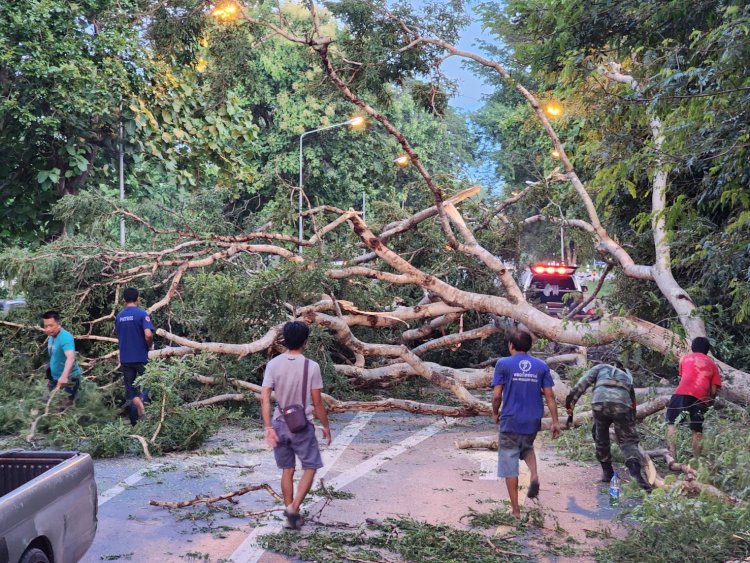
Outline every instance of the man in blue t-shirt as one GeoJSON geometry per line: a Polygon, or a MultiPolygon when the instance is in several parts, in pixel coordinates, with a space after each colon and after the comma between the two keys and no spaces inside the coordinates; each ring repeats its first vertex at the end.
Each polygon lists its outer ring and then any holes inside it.
{"type": "Polygon", "coordinates": [[[513,516],[520,517],[518,490],[519,459],[524,459],[530,471],[530,483],[527,496],[533,499],[539,494],[539,482],[536,459],[533,444],[537,433],[540,429],[544,410],[542,394],[546,400],[552,419],[552,437],[557,438],[560,433],[557,409],[552,389],[554,385],[549,368],[545,362],[528,354],[533,342],[530,333],[515,329],[509,336],[508,345],[511,357],[499,359],[496,364],[493,379],[492,421],[499,424],[498,457],[498,476],[505,478],[513,516]]]}
{"type": "Polygon", "coordinates": [[[140,417],[144,415],[145,410],[143,402],[148,390],[140,391],[134,384],[135,379],[145,372],[145,366],[148,361],[148,353],[152,345],[154,328],[148,312],[138,307],[139,301],[139,291],[135,288],[126,288],[123,293],[125,307],[115,318],[115,331],[118,336],[120,364],[125,386],[126,398],[131,424],[135,425],[140,417]]]}
{"type": "Polygon", "coordinates": [[[73,336],[61,326],[60,317],[58,311],[48,311],[42,314],[43,329],[48,338],[47,342],[49,358],[49,377],[48,390],[64,389],[68,395],[68,407],[75,398],[80,385],[81,370],[76,361],[75,345],[73,336]]]}

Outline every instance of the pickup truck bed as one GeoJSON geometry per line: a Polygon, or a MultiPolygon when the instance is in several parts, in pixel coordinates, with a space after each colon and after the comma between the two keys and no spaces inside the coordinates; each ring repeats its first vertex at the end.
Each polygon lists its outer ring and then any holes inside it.
{"type": "Polygon", "coordinates": [[[11,451],[0,453],[0,563],[43,563],[47,561],[55,563],[74,563],[81,558],[92,543],[96,530],[97,497],[94,477],[93,462],[88,454],[72,452],[33,452],[11,451]]]}

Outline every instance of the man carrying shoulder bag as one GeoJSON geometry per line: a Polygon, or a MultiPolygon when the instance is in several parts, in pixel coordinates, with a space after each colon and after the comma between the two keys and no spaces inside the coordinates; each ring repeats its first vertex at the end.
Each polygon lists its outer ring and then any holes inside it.
{"type": "Polygon", "coordinates": [[[266,367],[262,384],[261,403],[267,444],[274,449],[274,455],[277,465],[282,471],[281,487],[285,505],[285,528],[300,529],[303,522],[298,510],[311,487],[317,470],[323,466],[312,418],[313,412],[323,425],[323,437],[331,444],[331,435],[327,413],[321,394],[323,384],[319,365],[302,354],[309,334],[309,327],[302,321],[293,321],[285,324],[283,328],[284,341],[287,351],[271,360],[266,367]],[[303,471],[295,496],[293,480],[297,457],[300,461],[303,471]],[[274,391],[278,405],[271,416],[271,395],[274,391]]]}

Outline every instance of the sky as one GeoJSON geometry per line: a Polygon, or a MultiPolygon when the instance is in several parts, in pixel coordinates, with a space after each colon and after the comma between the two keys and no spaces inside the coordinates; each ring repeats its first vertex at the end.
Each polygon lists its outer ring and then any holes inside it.
{"type": "MultiPolygon", "coordinates": [[[[451,100],[450,104],[455,108],[466,110],[477,110],[483,103],[483,97],[491,93],[492,89],[466,67],[464,60],[458,57],[450,57],[442,64],[442,69],[448,78],[454,80],[458,83],[458,92],[451,100]]],[[[489,39],[488,35],[483,32],[482,24],[469,7],[468,10],[473,20],[470,25],[461,30],[461,37],[456,46],[461,49],[482,53],[476,43],[478,39],[489,39]]],[[[423,5],[423,0],[411,0],[410,4],[417,8],[423,5]]]]}
{"type": "MultiPolygon", "coordinates": [[[[458,57],[450,57],[443,63],[442,68],[447,77],[458,82],[458,94],[451,99],[451,105],[456,108],[467,110],[476,110],[483,104],[483,98],[492,92],[492,88],[484,83],[482,79],[474,75],[466,66],[465,60],[458,57]]],[[[461,37],[456,46],[462,49],[477,52],[481,52],[475,41],[487,36],[483,33],[481,21],[474,21],[461,31],[461,37]]]]}

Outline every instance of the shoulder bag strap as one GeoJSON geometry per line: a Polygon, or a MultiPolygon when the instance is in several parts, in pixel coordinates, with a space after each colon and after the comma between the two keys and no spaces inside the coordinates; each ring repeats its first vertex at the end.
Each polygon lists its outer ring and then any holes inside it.
{"type": "Polygon", "coordinates": [[[304,363],[303,374],[302,395],[302,399],[301,403],[303,407],[306,407],[307,388],[308,376],[308,370],[309,360],[305,357],[304,363]]]}

